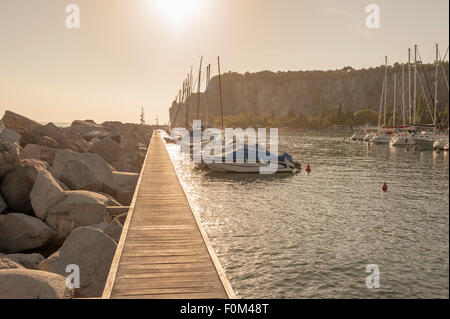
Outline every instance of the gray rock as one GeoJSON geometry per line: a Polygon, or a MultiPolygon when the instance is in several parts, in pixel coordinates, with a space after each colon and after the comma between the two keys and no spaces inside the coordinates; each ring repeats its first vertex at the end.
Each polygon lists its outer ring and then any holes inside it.
{"type": "Polygon", "coordinates": [[[55,157],[53,161],[53,165],[50,169],[54,177],[60,179],[63,173],[64,166],[66,161],[71,160],[78,160],[83,162],[88,165],[91,170],[99,177],[103,184],[103,188],[102,191],[112,195],[114,195],[114,188],[115,188],[113,172],[114,168],[107,163],[104,159],[97,154],[93,153],[79,153],[73,152],[69,150],[58,150],[55,157]]]}
{"type": "Polygon", "coordinates": [[[0,270],[11,269],[25,269],[25,267],[18,263],[6,257],[8,255],[0,254],[0,270]]]}
{"type": "Polygon", "coordinates": [[[74,294],[73,290],[66,287],[66,279],[64,276],[43,271],[23,269],[9,269],[7,270],[0,270],[0,299],[63,299],[72,298],[74,294]]]}
{"type": "Polygon", "coordinates": [[[85,162],[78,160],[68,160],[64,162],[61,178],[61,181],[67,185],[70,189],[75,190],[80,190],[99,191],[103,188],[103,183],[97,175],[85,162]]]}
{"type": "Polygon", "coordinates": [[[126,206],[130,204],[132,200],[135,190],[136,186],[139,176],[137,173],[113,171],[114,179],[114,189],[116,190],[115,197],[121,204],[126,206]]]}
{"type": "Polygon", "coordinates": [[[22,159],[34,159],[41,160],[41,154],[42,146],[37,144],[27,144],[23,149],[22,159]]]}
{"type": "Polygon", "coordinates": [[[9,173],[16,165],[20,163],[19,149],[19,145],[9,143],[5,141],[0,140],[0,177],[2,177],[9,173]]]}
{"type": "Polygon", "coordinates": [[[122,227],[116,224],[106,222],[102,222],[102,223],[94,225],[86,226],[88,227],[98,229],[102,231],[107,235],[113,239],[116,243],[118,243],[120,239],[122,231],[122,227]]]}
{"type": "Polygon", "coordinates": [[[11,253],[19,252],[25,250],[37,248],[41,247],[50,242],[57,233],[38,218],[18,213],[11,213],[4,215],[0,215],[0,251],[11,253]]]}
{"type": "Polygon", "coordinates": [[[59,143],[54,139],[50,137],[46,136],[41,136],[38,140],[38,144],[44,146],[45,146],[53,148],[57,148],[59,147],[59,143]]]}
{"type": "Polygon", "coordinates": [[[33,212],[29,195],[33,187],[37,175],[41,172],[46,171],[48,165],[44,162],[37,160],[24,160],[21,164],[6,175],[1,184],[0,188],[2,195],[8,206],[11,210],[26,213],[33,213],[33,212]]]}
{"type": "Polygon", "coordinates": [[[108,137],[106,137],[96,142],[91,146],[90,151],[99,155],[108,163],[119,162],[125,157],[124,148],[114,140],[108,137]]]}
{"type": "Polygon", "coordinates": [[[58,243],[65,239],[76,227],[97,224],[102,222],[104,218],[107,204],[109,203],[109,199],[105,196],[97,193],[86,191],[66,191],[66,198],[50,207],[47,212],[48,212],[46,222],[49,226],[56,230],[57,235],[54,241],[58,243]]]}
{"type": "Polygon", "coordinates": [[[38,144],[45,145],[49,147],[55,147],[55,148],[59,146],[63,148],[70,148],[71,144],[64,135],[62,130],[52,123],[47,124],[33,127],[32,132],[37,138],[38,144]]]}
{"type": "Polygon", "coordinates": [[[31,131],[36,127],[42,126],[42,125],[36,122],[16,113],[7,110],[4,115],[2,119],[2,123],[6,128],[14,130],[20,133],[20,131],[31,131]]]}
{"type": "Polygon", "coordinates": [[[45,260],[40,263],[39,268],[42,270],[64,275],[68,264],[75,264],[79,266],[80,270],[80,289],[76,291],[76,295],[80,297],[100,297],[103,292],[105,284],[116,248],[116,244],[113,239],[100,230],[95,228],[87,227],[79,227],[72,232],[67,238],[62,247],[55,253],[45,260]]]}
{"type": "Polygon", "coordinates": [[[65,191],[62,188],[48,171],[41,171],[37,176],[35,180],[34,185],[30,193],[31,204],[35,215],[40,218],[44,220],[47,218],[47,211],[49,207],[57,203],[62,200],[66,197],[65,191]]]}
{"type": "Polygon", "coordinates": [[[72,124],[70,128],[74,130],[80,134],[86,139],[89,141],[95,137],[101,138],[106,137],[108,133],[107,130],[100,125],[96,124],[94,121],[90,120],[80,121],[81,120],[77,120],[72,123],[72,124]]]}
{"type": "Polygon", "coordinates": [[[54,158],[58,149],[36,144],[26,144],[23,150],[22,159],[34,159],[41,160],[46,162],[50,165],[52,165],[53,161],[54,158]]]}
{"type": "MultiPolygon", "coordinates": [[[[31,253],[33,254],[13,254],[3,255],[3,258],[6,258],[14,262],[27,269],[38,270],[39,268],[39,263],[43,261],[45,259],[41,254],[35,253],[31,253]]],[[[0,258],[2,258],[1,254],[0,253],[0,258]]]]}
{"type": "Polygon", "coordinates": [[[16,131],[5,128],[0,128],[0,140],[4,141],[11,144],[15,144],[19,145],[20,143],[21,135],[18,133],[16,131]]]}

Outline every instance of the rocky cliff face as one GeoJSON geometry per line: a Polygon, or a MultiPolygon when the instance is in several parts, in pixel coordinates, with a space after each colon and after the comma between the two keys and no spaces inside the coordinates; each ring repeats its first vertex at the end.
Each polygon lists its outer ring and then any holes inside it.
{"type": "MultiPolygon", "coordinates": [[[[223,106],[225,115],[244,113],[251,113],[258,114],[264,112],[268,113],[281,114],[293,111],[297,113],[301,112],[307,115],[313,116],[319,113],[334,110],[341,104],[343,108],[353,111],[366,108],[378,111],[380,100],[384,75],[384,67],[356,70],[348,67],[341,70],[325,71],[272,72],[268,71],[242,74],[227,73],[222,76],[223,106]]],[[[209,113],[216,116],[220,115],[219,88],[219,81],[217,76],[212,79],[210,86],[206,92],[201,93],[200,108],[200,113],[204,113],[207,100],[209,105],[209,113]]],[[[402,91],[402,80],[401,65],[396,65],[388,68],[388,89],[387,98],[388,109],[393,103],[393,75],[397,73],[397,107],[401,107],[402,91]]],[[[426,94],[430,102],[427,79],[434,96],[434,65],[429,64],[417,67],[426,94]]],[[[448,91],[441,69],[439,74],[438,97],[440,109],[448,106],[448,91]]],[[[178,111],[176,122],[180,124],[183,120],[183,110],[178,110],[180,106],[174,101],[170,111],[172,121],[178,111]]],[[[190,112],[197,114],[197,94],[191,96],[190,112]]],[[[408,99],[408,69],[405,64],[405,94],[406,106],[408,99]]],[[[418,81],[418,97],[423,95],[422,90],[418,81]]],[[[449,66],[448,62],[443,65],[447,75],[449,66]]]]}

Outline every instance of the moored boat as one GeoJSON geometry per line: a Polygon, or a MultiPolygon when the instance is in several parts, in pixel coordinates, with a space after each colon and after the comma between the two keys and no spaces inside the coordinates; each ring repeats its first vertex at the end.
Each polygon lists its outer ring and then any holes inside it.
{"type": "Polygon", "coordinates": [[[444,150],[445,146],[449,144],[449,137],[447,136],[439,136],[435,141],[433,145],[433,149],[435,149],[444,150]]]}
{"type": "Polygon", "coordinates": [[[276,163],[275,171],[272,173],[289,172],[296,172],[301,169],[301,165],[293,160],[291,155],[285,153],[279,156],[276,156],[265,150],[266,156],[271,162],[262,161],[259,157],[257,149],[259,147],[253,148],[246,145],[245,146],[237,150],[222,154],[222,156],[216,156],[211,158],[211,161],[205,161],[204,158],[202,163],[209,169],[213,171],[239,173],[261,173],[264,168],[269,169],[270,163],[276,163]],[[255,151],[253,161],[251,158],[249,151],[255,151]]]}
{"type": "Polygon", "coordinates": [[[411,135],[407,134],[394,134],[391,139],[389,144],[391,145],[389,146],[411,146],[416,144],[414,139],[411,135]]]}

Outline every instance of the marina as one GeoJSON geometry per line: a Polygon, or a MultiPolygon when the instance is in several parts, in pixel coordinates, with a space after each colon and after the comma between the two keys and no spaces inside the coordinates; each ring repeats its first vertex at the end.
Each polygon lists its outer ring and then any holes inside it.
{"type": "Polygon", "coordinates": [[[343,143],[341,134],[280,132],[281,147],[305,164],[310,161],[312,170],[309,174],[304,170],[297,174],[281,174],[271,175],[223,173],[197,170],[192,163],[185,162],[177,144],[166,145],[186,193],[195,208],[238,298],[435,298],[448,297],[448,261],[449,153],[416,150],[357,142],[343,143]],[[379,264],[382,275],[381,289],[371,290],[365,287],[365,266],[371,263],[379,264]],[[384,180],[388,186],[388,192],[380,191],[384,180]]]}

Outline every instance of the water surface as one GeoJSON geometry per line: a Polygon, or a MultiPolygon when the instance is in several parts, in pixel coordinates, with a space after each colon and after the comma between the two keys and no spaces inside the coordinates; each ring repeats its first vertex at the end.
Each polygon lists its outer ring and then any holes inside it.
{"type": "Polygon", "coordinates": [[[238,297],[249,298],[449,298],[449,153],[422,152],[360,142],[342,144],[342,136],[336,135],[289,133],[280,133],[280,151],[287,151],[305,167],[310,162],[313,171],[309,174],[303,171],[298,174],[280,174],[274,175],[215,173],[196,170],[193,165],[183,162],[177,145],[168,145],[168,149],[184,188],[195,208],[238,297]],[[380,289],[366,288],[367,264],[377,264],[380,270],[380,289]],[[388,192],[381,192],[381,186],[385,180],[389,186],[388,192]]]}

